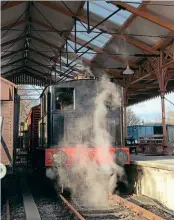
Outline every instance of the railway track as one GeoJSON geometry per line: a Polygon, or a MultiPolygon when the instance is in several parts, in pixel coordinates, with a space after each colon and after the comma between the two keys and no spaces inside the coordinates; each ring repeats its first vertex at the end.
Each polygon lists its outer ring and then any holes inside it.
{"type": "Polygon", "coordinates": [[[61,195],[59,195],[62,200],[80,220],[96,220],[103,219],[101,220],[107,219],[105,220],[112,219],[133,220],[140,220],[138,219],[144,220],[148,220],[146,219],[153,220],[162,220],[163,218],[159,216],[155,215],[155,214],[140,207],[135,204],[124,199],[119,196],[115,195],[109,198],[109,202],[107,206],[100,205],[96,208],[91,207],[83,204],[77,199],[70,200],[61,195]]]}
{"type": "MultiPolygon", "coordinates": [[[[168,212],[168,217],[167,215],[163,215],[158,211],[154,213],[155,206],[150,208],[149,211],[140,206],[136,204],[136,202],[130,200],[131,196],[126,199],[116,195],[108,196],[108,200],[107,205],[98,204],[95,208],[91,206],[83,204],[78,198],[70,199],[69,197],[65,197],[61,194],[57,195],[54,188],[44,179],[40,179],[42,178],[34,176],[24,179],[16,180],[20,184],[17,188],[15,183],[16,194],[9,195],[5,203],[4,210],[5,208],[4,215],[3,219],[10,220],[49,220],[62,219],[71,220],[75,219],[86,220],[102,220],[106,219],[137,220],[157,220],[168,219],[173,220],[174,216],[172,216],[172,213],[168,212]],[[22,191],[19,194],[19,188],[22,191]],[[160,216],[157,216],[159,212],[160,216]]],[[[163,213],[165,210],[163,208],[163,213]]]]}
{"type": "Polygon", "coordinates": [[[119,219],[126,220],[148,220],[146,219],[153,220],[162,220],[163,218],[156,215],[127,200],[116,195],[108,197],[108,201],[107,205],[98,205],[97,208],[91,207],[84,204],[78,199],[72,199],[65,197],[61,194],[57,195],[55,192],[56,190],[51,186],[53,185],[46,182],[39,180],[34,182],[36,183],[32,186],[33,180],[29,184],[31,190],[31,194],[32,194],[40,216],[40,219],[45,220],[62,219],[66,219],[74,220],[72,219],[89,220],[119,219]]]}

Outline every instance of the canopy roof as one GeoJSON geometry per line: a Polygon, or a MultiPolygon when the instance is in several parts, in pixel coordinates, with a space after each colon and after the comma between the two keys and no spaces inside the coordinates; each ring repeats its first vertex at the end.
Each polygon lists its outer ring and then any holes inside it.
{"type": "Polygon", "coordinates": [[[174,64],[172,55],[174,52],[174,3],[171,1],[132,1],[113,1],[109,2],[101,1],[60,1],[1,1],[2,18],[1,21],[1,72],[2,76],[17,84],[29,84],[41,86],[47,85],[77,78],[77,76],[86,74],[98,77],[105,72],[115,81],[128,89],[129,93],[129,104],[134,104],[147,99],[157,96],[159,93],[159,86],[157,74],[155,74],[155,69],[154,64],[159,58],[161,50],[166,64],[170,63],[168,70],[168,77],[167,92],[172,91],[174,82],[174,64]],[[124,75],[123,72],[126,68],[128,64],[135,73],[132,75],[124,75]]]}

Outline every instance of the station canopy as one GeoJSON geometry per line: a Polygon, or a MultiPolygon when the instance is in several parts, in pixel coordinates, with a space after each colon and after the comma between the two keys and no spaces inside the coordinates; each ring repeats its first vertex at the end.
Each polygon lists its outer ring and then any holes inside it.
{"type": "Polygon", "coordinates": [[[1,73],[3,77],[19,85],[31,85],[44,87],[44,86],[70,80],[88,77],[99,77],[105,73],[115,82],[126,88],[129,95],[128,100],[129,105],[133,104],[158,96],[162,87],[160,87],[161,79],[165,82],[166,88],[166,92],[170,92],[174,87],[174,1],[139,1],[50,1],[1,1],[1,73]]]}

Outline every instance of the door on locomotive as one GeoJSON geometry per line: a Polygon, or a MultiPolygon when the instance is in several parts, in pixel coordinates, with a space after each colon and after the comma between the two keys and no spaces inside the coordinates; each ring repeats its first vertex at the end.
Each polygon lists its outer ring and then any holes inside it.
{"type": "MultiPolygon", "coordinates": [[[[40,145],[41,149],[45,149],[45,167],[52,166],[52,160],[53,154],[60,155],[60,157],[65,157],[60,160],[68,166],[72,165],[71,164],[72,158],[76,153],[75,146],[81,144],[86,154],[87,151],[92,153],[90,154],[95,154],[95,148],[91,148],[92,143],[90,143],[89,138],[92,132],[92,127],[89,126],[88,129],[84,128],[83,123],[78,132],[74,132],[78,126],[79,119],[86,117],[86,121],[93,123],[93,118],[94,104],[95,98],[97,94],[97,82],[94,80],[82,80],[78,81],[74,80],[62,83],[59,85],[50,86],[46,88],[41,96],[41,101],[42,105],[41,112],[41,120],[39,123],[40,130],[39,135],[40,139],[40,143],[45,143],[40,145]],[[87,135],[88,137],[88,148],[84,148],[83,147],[83,143],[87,135]],[[43,133],[43,129],[42,131],[43,124],[45,128],[43,133]]],[[[108,148],[113,156],[115,162],[120,165],[129,164],[130,159],[129,156],[129,149],[124,147],[120,145],[121,141],[121,134],[120,123],[122,123],[120,120],[120,107],[113,112],[108,111],[107,123],[109,128],[109,132],[113,139],[112,143],[112,147],[108,148]]]]}

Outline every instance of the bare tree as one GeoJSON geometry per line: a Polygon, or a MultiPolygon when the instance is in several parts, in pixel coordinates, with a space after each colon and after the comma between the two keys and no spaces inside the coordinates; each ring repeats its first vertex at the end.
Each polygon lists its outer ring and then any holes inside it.
{"type": "Polygon", "coordinates": [[[127,126],[136,125],[140,125],[142,123],[141,119],[137,116],[136,115],[130,108],[127,108],[127,126]]]}

